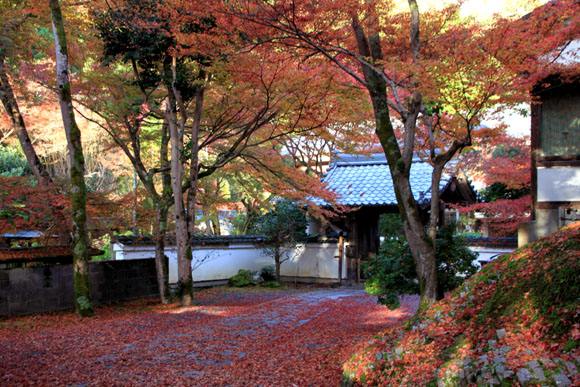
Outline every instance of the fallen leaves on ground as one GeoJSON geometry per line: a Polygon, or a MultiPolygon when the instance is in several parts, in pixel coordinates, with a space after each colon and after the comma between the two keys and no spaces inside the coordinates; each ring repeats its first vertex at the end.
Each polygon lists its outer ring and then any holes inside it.
{"type": "Polygon", "coordinates": [[[389,328],[370,344],[360,348],[347,365],[346,371],[353,385],[408,386],[508,385],[521,386],[551,385],[564,386],[580,386],[580,266],[580,221],[556,233],[501,257],[489,264],[443,300],[413,319],[413,323],[403,327],[389,328]]]}
{"type": "Polygon", "coordinates": [[[379,332],[410,317],[417,308],[418,297],[405,297],[399,310],[392,311],[376,303],[376,299],[359,290],[331,289],[286,290],[271,292],[243,291],[216,288],[197,292],[196,306],[182,308],[175,305],[159,305],[153,300],[141,300],[98,308],[97,317],[82,320],[71,312],[40,316],[18,317],[0,320],[0,385],[133,385],[137,384],[158,385],[297,385],[304,386],[337,385],[341,378],[342,366],[357,345],[368,341],[379,332]]]}

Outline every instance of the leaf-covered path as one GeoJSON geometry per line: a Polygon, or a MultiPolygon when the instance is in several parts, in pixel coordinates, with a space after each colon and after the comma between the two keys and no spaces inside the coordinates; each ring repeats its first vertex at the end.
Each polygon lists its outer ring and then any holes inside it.
{"type": "Polygon", "coordinates": [[[357,347],[364,344],[380,331],[409,317],[417,306],[417,297],[406,297],[400,310],[390,311],[360,290],[336,289],[287,290],[276,292],[234,292],[222,288],[198,292],[198,306],[183,308],[156,305],[149,301],[138,301],[127,304],[100,308],[98,317],[82,320],[71,313],[0,320],[0,385],[136,385],[214,385],[285,386],[335,385],[339,383],[343,364],[357,347]]]}

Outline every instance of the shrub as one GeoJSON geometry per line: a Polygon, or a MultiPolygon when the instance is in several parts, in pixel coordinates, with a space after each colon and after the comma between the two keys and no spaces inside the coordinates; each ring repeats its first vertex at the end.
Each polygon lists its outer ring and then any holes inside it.
{"type": "MultiPolygon", "coordinates": [[[[419,288],[413,259],[409,247],[402,229],[402,223],[397,215],[388,215],[381,223],[382,232],[385,237],[380,249],[379,254],[375,257],[371,257],[363,267],[364,274],[368,279],[365,283],[366,290],[369,294],[378,296],[378,302],[392,309],[399,307],[398,296],[402,294],[415,294],[419,292],[419,288]]],[[[453,236],[454,226],[449,226],[438,231],[436,256],[438,268],[438,283],[439,297],[442,298],[444,293],[454,289],[479,269],[473,263],[477,256],[466,247],[464,240],[453,236]]]]}
{"type": "Polygon", "coordinates": [[[240,269],[236,275],[230,278],[228,282],[229,286],[236,287],[243,287],[253,285],[257,283],[255,279],[256,272],[249,270],[240,269]]]}
{"type": "Polygon", "coordinates": [[[276,273],[275,266],[273,265],[268,265],[261,268],[260,273],[261,278],[266,282],[275,280],[276,278],[276,273]]]}
{"type": "Polygon", "coordinates": [[[266,237],[262,250],[264,254],[273,257],[275,265],[276,280],[280,279],[280,265],[291,258],[291,251],[300,243],[306,241],[307,237],[306,231],[308,224],[307,217],[297,204],[281,198],[275,205],[275,209],[263,215],[257,220],[258,232],[266,237]]]}
{"type": "Polygon", "coordinates": [[[32,174],[25,156],[16,149],[16,148],[8,146],[0,145],[0,175],[5,177],[20,176],[27,176],[32,174]]]}

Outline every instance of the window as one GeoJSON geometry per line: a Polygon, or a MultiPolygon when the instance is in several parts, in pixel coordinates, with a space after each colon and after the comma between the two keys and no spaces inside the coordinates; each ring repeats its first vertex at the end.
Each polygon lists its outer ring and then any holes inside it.
{"type": "Polygon", "coordinates": [[[565,95],[551,96],[543,101],[542,106],[541,147],[541,157],[560,156],[580,155],[580,95],[576,94],[563,94],[565,95]]]}

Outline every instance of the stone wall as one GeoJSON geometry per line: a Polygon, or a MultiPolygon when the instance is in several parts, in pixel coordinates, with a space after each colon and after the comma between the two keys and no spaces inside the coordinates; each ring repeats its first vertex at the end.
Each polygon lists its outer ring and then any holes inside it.
{"type": "MultiPolygon", "coordinates": [[[[11,315],[28,314],[73,308],[73,264],[0,270],[0,315],[11,315]]],[[[106,261],[90,263],[90,269],[92,293],[95,304],[125,300],[143,297],[154,297],[158,295],[158,289],[156,278],[155,262],[151,259],[138,259],[127,261],[106,261]]]]}

